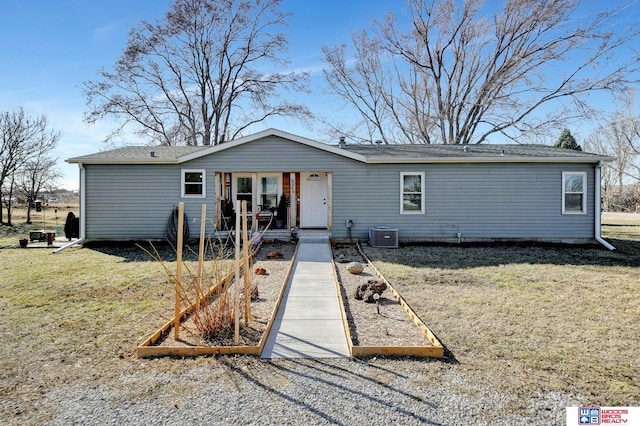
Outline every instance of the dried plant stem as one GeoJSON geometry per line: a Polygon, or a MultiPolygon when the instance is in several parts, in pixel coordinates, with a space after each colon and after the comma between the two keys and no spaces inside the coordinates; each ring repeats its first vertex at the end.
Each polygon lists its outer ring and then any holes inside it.
{"type": "Polygon", "coordinates": [[[200,306],[202,295],[202,285],[203,265],[205,242],[204,236],[205,232],[206,216],[206,204],[202,204],[201,219],[201,223],[199,239],[198,267],[197,273],[196,296],[196,311],[198,311],[200,306]]]}
{"type": "MultiPolygon", "coordinates": [[[[241,229],[239,223],[246,223],[246,203],[244,203],[242,214],[237,217],[235,241],[230,232],[226,237],[206,238],[206,206],[202,205],[202,214],[200,230],[200,238],[197,256],[197,270],[190,269],[190,263],[183,261],[182,248],[184,244],[180,236],[175,247],[177,264],[175,270],[165,263],[156,248],[151,244],[152,250],[137,245],[153,258],[160,263],[169,281],[174,287],[176,296],[175,311],[173,320],[174,330],[174,338],[178,341],[180,328],[190,334],[197,334],[206,340],[215,340],[229,335],[235,327],[235,344],[239,346],[240,316],[245,319],[244,326],[248,327],[251,316],[252,271],[250,269],[250,260],[258,249],[250,246],[247,228],[241,229]],[[192,313],[194,330],[187,330],[182,322],[182,316],[192,313]],[[244,246],[240,244],[240,231],[244,246]],[[230,257],[235,256],[232,265],[230,257]],[[211,258],[207,259],[209,251],[211,258]],[[228,249],[233,245],[233,250],[228,249]]],[[[195,251],[189,251],[189,256],[196,256],[195,251]]]]}

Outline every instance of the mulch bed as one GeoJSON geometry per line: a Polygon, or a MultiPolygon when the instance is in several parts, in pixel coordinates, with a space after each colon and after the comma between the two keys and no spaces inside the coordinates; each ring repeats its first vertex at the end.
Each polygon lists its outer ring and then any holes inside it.
{"type": "Polygon", "coordinates": [[[431,346],[430,342],[408,316],[399,302],[389,290],[385,290],[378,300],[380,313],[378,314],[376,303],[367,303],[356,298],[356,289],[371,280],[378,280],[374,272],[353,244],[333,244],[332,248],[338,276],[341,285],[343,301],[351,333],[351,339],[354,346],[431,346]],[[358,262],[365,268],[361,274],[351,274],[347,269],[350,262],[358,262]]]}

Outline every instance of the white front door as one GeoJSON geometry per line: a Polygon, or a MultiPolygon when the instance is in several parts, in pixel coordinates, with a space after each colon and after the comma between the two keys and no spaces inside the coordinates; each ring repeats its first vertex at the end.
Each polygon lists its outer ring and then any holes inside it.
{"type": "Polygon", "coordinates": [[[303,228],[326,228],[328,223],[328,181],[326,172],[301,172],[300,205],[300,226],[303,228]]]}

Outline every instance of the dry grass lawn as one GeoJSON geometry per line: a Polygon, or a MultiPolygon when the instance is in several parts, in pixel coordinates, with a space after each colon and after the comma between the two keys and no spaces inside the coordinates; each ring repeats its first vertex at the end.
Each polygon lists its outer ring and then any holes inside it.
{"type": "Polygon", "coordinates": [[[18,239],[29,238],[29,231],[42,230],[42,229],[55,230],[58,228],[61,232],[56,236],[64,236],[63,230],[68,212],[73,212],[77,217],[79,214],[79,206],[76,204],[69,204],[62,203],[53,205],[44,206],[41,212],[31,211],[31,224],[26,224],[27,211],[25,207],[17,206],[12,206],[11,222],[13,226],[6,226],[8,219],[6,206],[2,206],[2,224],[0,224],[0,248],[18,244],[18,239]]]}
{"type": "MultiPolygon", "coordinates": [[[[601,248],[545,246],[439,246],[407,247],[396,250],[366,250],[371,258],[448,349],[449,361],[407,361],[434,364],[430,380],[437,380],[447,370],[456,368],[480,382],[525,399],[540,392],[565,391],[585,396],[584,404],[617,405],[640,405],[640,347],[637,334],[640,327],[640,220],[604,226],[605,235],[619,249],[613,253],[601,248]]],[[[44,397],[57,387],[74,382],[91,386],[121,383],[115,379],[149,369],[182,375],[187,369],[213,360],[139,360],[132,356],[136,346],[172,315],[173,291],[161,267],[137,247],[120,248],[73,248],[54,256],[49,249],[0,249],[0,401],[0,417],[14,424],[47,422],[56,409],[44,397]]],[[[30,229],[20,225],[12,229],[0,225],[0,248],[13,244],[30,229]]],[[[158,391],[141,382],[132,397],[148,397],[158,391]]],[[[168,250],[162,254],[170,267],[175,259],[168,250]]]]}
{"type": "Polygon", "coordinates": [[[635,222],[611,220],[604,228],[605,235],[618,250],[612,252],[599,248],[525,245],[519,246],[417,246],[392,250],[365,248],[367,255],[448,348],[450,357],[477,377],[507,391],[525,395],[541,390],[575,392],[588,397],[588,403],[609,406],[639,405],[640,401],[640,342],[637,335],[640,325],[640,218],[635,222]]]}

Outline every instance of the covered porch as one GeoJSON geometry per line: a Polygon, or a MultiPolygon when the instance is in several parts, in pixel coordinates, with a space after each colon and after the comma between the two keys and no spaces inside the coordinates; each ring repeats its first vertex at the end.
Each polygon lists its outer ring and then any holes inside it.
{"type": "Polygon", "coordinates": [[[235,211],[236,201],[247,201],[247,217],[252,222],[247,224],[252,229],[266,230],[271,234],[281,233],[288,236],[291,228],[325,230],[331,232],[332,216],[332,171],[253,172],[238,171],[216,171],[215,176],[215,222],[217,229],[224,231],[233,228],[235,221],[235,215],[241,213],[235,211]]]}

